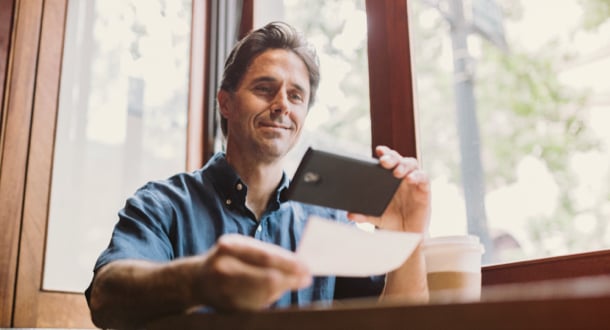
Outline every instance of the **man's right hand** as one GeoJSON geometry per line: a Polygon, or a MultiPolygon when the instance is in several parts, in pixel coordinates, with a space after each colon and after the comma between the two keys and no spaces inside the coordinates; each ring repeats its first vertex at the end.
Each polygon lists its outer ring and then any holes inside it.
{"type": "Polygon", "coordinates": [[[98,270],[92,284],[90,303],[93,321],[100,328],[132,328],[139,327],[155,319],[169,315],[183,313],[197,306],[208,306],[218,310],[255,310],[265,308],[278,299],[287,291],[300,289],[311,284],[312,278],[305,266],[294,253],[272,244],[262,242],[250,237],[234,234],[221,236],[216,244],[206,254],[182,258],[161,264],[142,260],[120,260],[109,263],[98,270]]]}
{"type": "Polygon", "coordinates": [[[204,260],[200,270],[200,280],[194,279],[194,292],[202,302],[217,309],[226,310],[244,309],[251,310],[265,308],[281,297],[287,291],[300,289],[311,285],[312,278],[305,265],[298,259],[294,253],[278,246],[260,241],[250,237],[236,234],[229,234],[221,237],[207,255],[203,256],[204,260]]]}

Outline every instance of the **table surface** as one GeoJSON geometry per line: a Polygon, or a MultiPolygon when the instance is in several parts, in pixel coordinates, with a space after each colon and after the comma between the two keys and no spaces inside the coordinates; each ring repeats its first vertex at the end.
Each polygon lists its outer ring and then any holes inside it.
{"type": "Polygon", "coordinates": [[[456,304],[437,304],[417,305],[402,301],[377,302],[376,300],[364,299],[338,302],[330,306],[313,305],[306,308],[297,308],[256,312],[240,312],[221,314],[194,314],[173,316],[151,323],[147,329],[347,329],[540,329],[610,329],[610,276],[598,276],[518,284],[507,284],[487,286],[483,287],[481,301],[456,304]]]}

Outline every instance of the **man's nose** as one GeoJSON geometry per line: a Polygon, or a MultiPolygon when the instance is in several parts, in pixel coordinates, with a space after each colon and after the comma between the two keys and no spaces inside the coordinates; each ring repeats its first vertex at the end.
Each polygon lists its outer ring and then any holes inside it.
{"type": "Polygon", "coordinates": [[[272,113],[277,114],[283,114],[288,112],[289,111],[288,102],[288,94],[286,90],[282,88],[280,88],[272,101],[271,108],[272,113]]]}

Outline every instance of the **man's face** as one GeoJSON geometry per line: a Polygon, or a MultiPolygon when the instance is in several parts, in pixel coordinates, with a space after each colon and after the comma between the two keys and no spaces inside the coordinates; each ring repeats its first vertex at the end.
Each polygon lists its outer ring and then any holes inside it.
{"type": "Polygon", "coordinates": [[[255,58],[244,75],[235,92],[231,93],[221,90],[218,95],[222,115],[227,119],[228,129],[228,148],[237,149],[241,152],[254,152],[254,156],[269,160],[273,160],[283,156],[294,146],[298,139],[308,110],[308,104],[310,93],[309,75],[306,65],[297,55],[290,51],[282,49],[272,49],[264,52],[255,58]]]}

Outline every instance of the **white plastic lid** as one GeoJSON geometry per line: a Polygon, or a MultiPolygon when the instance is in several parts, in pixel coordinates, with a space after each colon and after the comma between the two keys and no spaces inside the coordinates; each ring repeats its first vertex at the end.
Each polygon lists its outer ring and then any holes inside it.
{"type": "Polygon", "coordinates": [[[484,253],[484,248],[480,241],[479,237],[474,235],[453,235],[451,236],[445,236],[433,237],[424,239],[423,244],[424,250],[444,247],[455,248],[466,248],[471,247],[481,251],[481,253],[484,253]]]}

